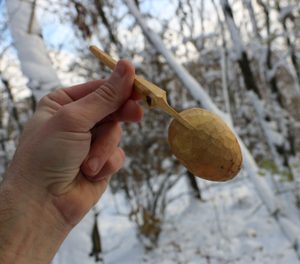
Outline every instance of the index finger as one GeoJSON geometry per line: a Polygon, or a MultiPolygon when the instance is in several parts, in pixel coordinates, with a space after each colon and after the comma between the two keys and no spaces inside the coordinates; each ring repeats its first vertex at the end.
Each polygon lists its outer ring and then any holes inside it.
{"type": "MultiPolygon", "coordinates": [[[[84,83],[70,87],[66,88],[62,88],[63,91],[74,101],[75,101],[85,96],[94,91],[102,85],[108,80],[105,79],[101,79],[103,80],[95,80],[84,83]]],[[[142,96],[138,93],[134,89],[130,98],[131,99],[136,101],[142,99],[142,96]]]]}
{"type": "Polygon", "coordinates": [[[66,88],[62,88],[63,91],[74,101],[75,101],[85,96],[94,91],[106,82],[107,80],[103,79],[105,80],[95,80],[84,83],[70,87],[66,88]]]}

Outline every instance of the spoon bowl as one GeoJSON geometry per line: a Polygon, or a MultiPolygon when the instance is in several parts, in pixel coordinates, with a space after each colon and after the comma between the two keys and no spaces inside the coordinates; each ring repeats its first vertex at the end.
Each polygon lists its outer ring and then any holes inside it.
{"type": "Polygon", "coordinates": [[[211,181],[226,181],[232,179],[240,170],[242,162],[242,153],[238,142],[234,134],[224,121],[214,114],[206,110],[199,108],[191,108],[180,113],[180,115],[190,123],[195,128],[194,132],[184,126],[174,118],[169,126],[168,135],[168,142],[173,153],[180,162],[194,175],[211,181]]]}

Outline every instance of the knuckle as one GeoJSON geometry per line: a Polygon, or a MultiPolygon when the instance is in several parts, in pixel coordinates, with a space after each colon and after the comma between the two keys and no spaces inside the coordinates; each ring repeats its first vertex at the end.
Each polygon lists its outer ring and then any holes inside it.
{"type": "Polygon", "coordinates": [[[123,163],[120,158],[116,158],[115,160],[111,162],[111,174],[113,174],[119,171],[121,168],[123,164],[123,163]]]}
{"type": "Polygon", "coordinates": [[[116,148],[113,154],[108,161],[107,164],[110,169],[111,174],[117,173],[116,172],[121,169],[124,163],[125,158],[124,156],[118,148],[116,148]]]}
{"type": "MultiPolygon", "coordinates": [[[[66,95],[64,92],[63,88],[60,88],[42,97],[39,101],[37,106],[38,108],[49,107],[54,109],[58,109],[59,108],[58,105],[62,105],[65,103],[63,103],[65,99],[66,95]]],[[[67,98],[69,103],[70,102],[71,102],[70,98],[67,98]]]]}
{"type": "Polygon", "coordinates": [[[49,94],[49,97],[51,100],[56,102],[59,103],[66,97],[66,93],[64,92],[63,88],[60,88],[56,90],[49,94]]]}
{"type": "Polygon", "coordinates": [[[59,116],[64,119],[68,120],[73,118],[74,116],[74,114],[71,108],[69,107],[67,106],[69,105],[66,105],[62,107],[58,112],[59,116]]]}
{"type": "Polygon", "coordinates": [[[48,101],[49,103],[49,99],[48,95],[46,95],[42,97],[39,101],[37,105],[38,108],[40,108],[46,105],[47,105],[48,101]]]}
{"type": "Polygon", "coordinates": [[[119,138],[123,135],[122,134],[123,131],[121,126],[118,122],[116,125],[116,133],[118,138],[119,138]]]}
{"type": "Polygon", "coordinates": [[[125,156],[124,158],[123,154],[120,153],[119,156],[118,161],[119,159],[118,164],[118,169],[117,170],[121,169],[123,166],[125,160],[125,156]]]}
{"type": "Polygon", "coordinates": [[[111,134],[109,141],[108,139],[109,144],[107,144],[109,147],[110,149],[110,147],[118,145],[120,142],[122,134],[122,129],[120,125],[119,123],[118,125],[118,123],[114,125],[111,131],[111,132],[110,136],[111,134]]]}
{"type": "Polygon", "coordinates": [[[117,148],[116,153],[117,151],[116,158],[117,156],[116,160],[117,162],[116,161],[118,169],[120,169],[123,165],[123,163],[125,159],[125,157],[121,149],[117,148]]]}
{"type": "Polygon", "coordinates": [[[75,110],[67,105],[62,107],[57,111],[56,118],[57,122],[58,121],[60,125],[66,129],[74,131],[79,131],[81,127],[85,120],[80,113],[75,112],[73,111],[75,110]]]}
{"type": "Polygon", "coordinates": [[[63,123],[66,125],[73,125],[79,123],[80,123],[80,115],[75,113],[73,109],[67,105],[66,105],[59,109],[58,113],[57,111],[57,116],[61,121],[63,123]]]}
{"type": "Polygon", "coordinates": [[[108,81],[95,91],[95,94],[101,98],[101,100],[109,104],[117,104],[121,102],[120,97],[117,91],[117,90],[111,82],[108,81]]]}

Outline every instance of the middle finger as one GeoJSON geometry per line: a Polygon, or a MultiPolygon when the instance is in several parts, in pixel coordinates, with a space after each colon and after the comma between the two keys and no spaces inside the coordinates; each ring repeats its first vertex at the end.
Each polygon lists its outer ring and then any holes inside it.
{"type": "Polygon", "coordinates": [[[112,122],[107,122],[100,125],[94,128],[93,134],[93,138],[89,152],[88,156],[83,163],[81,167],[82,172],[87,176],[92,177],[98,173],[102,168],[120,142],[122,130],[120,124],[114,121],[110,121],[112,122]]]}

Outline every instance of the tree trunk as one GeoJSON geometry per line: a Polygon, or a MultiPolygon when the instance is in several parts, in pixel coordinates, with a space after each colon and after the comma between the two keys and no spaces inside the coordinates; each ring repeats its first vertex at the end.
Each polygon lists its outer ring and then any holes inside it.
{"type": "Polygon", "coordinates": [[[244,80],[247,90],[255,92],[260,99],[261,97],[261,95],[259,90],[256,84],[254,76],[252,72],[246,51],[242,51],[241,56],[238,60],[238,63],[240,67],[244,80]]]}
{"type": "Polygon", "coordinates": [[[190,185],[191,187],[195,198],[201,201],[202,200],[201,191],[197,183],[197,181],[195,177],[191,172],[187,171],[187,174],[186,174],[190,185]]]}
{"type": "Polygon", "coordinates": [[[272,57],[272,45],[271,47],[272,41],[270,29],[270,13],[268,8],[265,3],[261,0],[257,0],[258,6],[259,4],[262,8],[265,15],[265,21],[267,33],[267,41],[266,39],[267,44],[267,48],[266,55],[264,63],[266,66],[265,72],[264,70],[266,82],[268,82],[272,92],[275,95],[278,102],[281,107],[284,108],[284,101],[280,92],[277,85],[276,74],[273,74],[270,79],[268,76],[268,73],[273,70],[272,57]]]}
{"type": "Polygon", "coordinates": [[[231,37],[233,46],[238,57],[237,61],[241,70],[244,81],[246,88],[250,91],[254,91],[260,99],[261,98],[261,94],[255,80],[252,70],[250,66],[250,62],[242,41],[238,27],[236,25],[231,7],[228,1],[229,0],[221,0],[221,4],[222,8],[230,35],[231,37]]]}
{"type": "Polygon", "coordinates": [[[94,2],[96,9],[97,10],[100,17],[103,23],[106,28],[110,39],[112,43],[114,43],[117,47],[119,43],[119,42],[117,38],[116,38],[111,26],[105,13],[104,9],[104,5],[103,0],[94,0],[94,2]]]}
{"type": "Polygon", "coordinates": [[[247,9],[249,13],[251,23],[253,32],[254,32],[255,37],[259,40],[261,40],[262,39],[259,31],[255,14],[252,3],[252,0],[243,0],[243,2],[247,9]]]}
{"type": "MultiPolygon", "coordinates": [[[[296,52],[295,46],[293,44],[289,36],[286,20],[287,20],[287,17],[283,17],[280,22],[281,22],[282,25],[284,30],[284,34],[287,46],[288,46],[290,57],[295,70],[298,83],[300,84],[300,68],[297,57],[296,52]]],[[[276,0],[276,4],[275,5],[278,12],[280,14],[282,10],[280,3],[280,1],[276,0]]]]}

